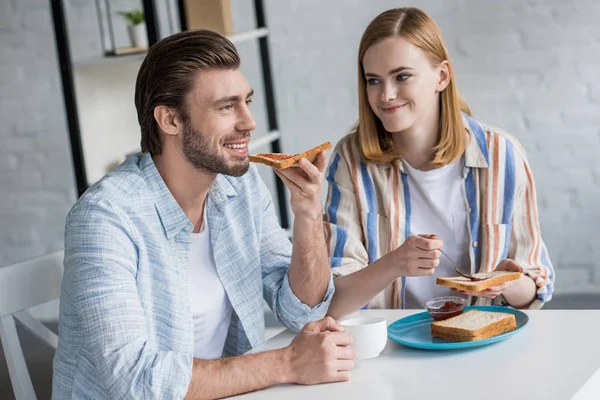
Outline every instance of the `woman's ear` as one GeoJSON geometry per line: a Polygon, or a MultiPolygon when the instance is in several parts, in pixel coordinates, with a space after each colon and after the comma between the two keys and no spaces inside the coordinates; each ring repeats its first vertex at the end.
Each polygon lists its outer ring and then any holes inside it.
{"type": "Polygon", "coordinates": [[[448,60],[444,60],[438,67],[439,71],[438,80],[436,87],[436,92],[441,92],[445,90],[449,83],[451,79],[453,74],[451,66],[448,60]]]}
{"type": "Polygon", "coordinates": [[[154,107],[154,117],[159,127],[165,134],[175,136],[180,132],[181,122],[178,117],[178,113],[174,110],[165,106],[161,106],[154,107]]]}

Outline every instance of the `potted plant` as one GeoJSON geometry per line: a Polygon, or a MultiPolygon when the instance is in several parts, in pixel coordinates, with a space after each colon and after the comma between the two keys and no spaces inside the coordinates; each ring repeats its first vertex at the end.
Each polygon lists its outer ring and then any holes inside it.
{"type": "Polygon", "coordinates": [[[137,9],[130,11],[122,11],[117,13],[125,19],[132,47],[141,48],[147,48],[147,37],[146,26],[144,20],[144,15],[143,11],[139,9],[137,9]]]}

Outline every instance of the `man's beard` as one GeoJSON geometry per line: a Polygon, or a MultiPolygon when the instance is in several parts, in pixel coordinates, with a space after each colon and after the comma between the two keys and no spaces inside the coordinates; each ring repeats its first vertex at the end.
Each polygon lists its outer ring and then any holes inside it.
{"type": "MultiPolygon", "coordinates": [[[[234,161],[228,164],[225,154],[219,153],[217,149],[212,149],[210,141],[206,138],[204,134],[193,128],[188,118],[185,120],[182,141],[183,152],[188,160],[196,169],[238,177],[243,175],[249,170],[249,164],[248,157],[244,160],[234,161]]],[[[249,133],[232,134],[222,139],[222,143],[235,140],[244,139],[248,137],[249,133]]]]}

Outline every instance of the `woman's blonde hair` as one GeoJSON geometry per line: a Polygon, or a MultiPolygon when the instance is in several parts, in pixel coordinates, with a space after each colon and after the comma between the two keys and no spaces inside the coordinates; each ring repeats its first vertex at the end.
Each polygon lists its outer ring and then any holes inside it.
{"type": "MultiPolygon", "coordinates": [[[[402,37],[422,50],[432,65],[438,66],[445,60],[450,60],[438,26],[428,14],[418,8],[399,8],[386,11],[377,16],[369,25],[362,36],[359,49],[358,62],[359,120],[354,131],[358,138],[363,158],[367,161],[378,163],[385,163],[397,159],[399,154],[395,153],[390,133],[386,131],[378,117],[374,113],[369,104],[366,92],[366,84],[363,66],[363,61],[365,54],[370,47],[390,37],[402,37]]],[[[448,86],[441,94],[440,101],[440,125],[441,133],[440,140],[434,150],[434,157],[432,164],[441,166],[445,165],[459,158],[463,153],[466,147],[467,141],[462,120],[461,111],[471,114],[467,104],[459,97],[451,65],[449,65],[451,77],[448,86]]]]}

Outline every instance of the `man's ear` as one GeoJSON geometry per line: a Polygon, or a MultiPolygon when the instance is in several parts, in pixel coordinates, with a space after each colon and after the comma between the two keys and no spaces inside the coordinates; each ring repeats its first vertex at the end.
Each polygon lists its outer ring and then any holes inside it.
{"type": "Polygon", "coordinates": [[[180,132],[181,124],[178,114],[176,111],[168,107],[160,105],[154,108],[154,117],[159,127],[165,134],[175,136],[180,132]]]}
{"type": "Polygon", "coordinates": [[[439,67],[439,72],[438,81],[436,87],[436,92],[441,92],[445,90],[449,83],[453,74],[451,66],[448,60],[444,60],[439,67]]]}

